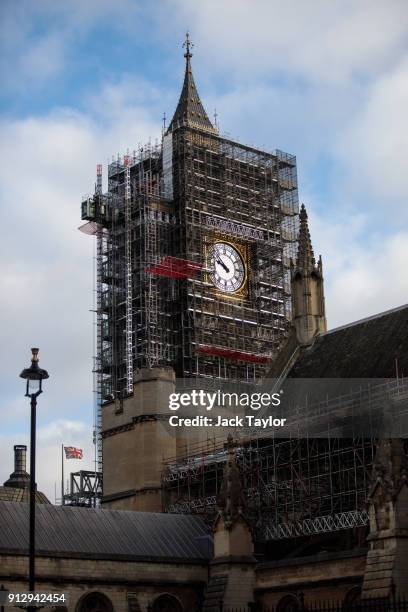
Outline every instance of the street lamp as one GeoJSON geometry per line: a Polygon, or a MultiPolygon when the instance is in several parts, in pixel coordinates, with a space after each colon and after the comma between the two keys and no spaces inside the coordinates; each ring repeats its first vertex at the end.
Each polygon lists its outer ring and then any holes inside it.
{"type": "MultiPolygon", "coordinates": [[[[31,366],[25,369],[21,372],[20,377],[26,380],[26,391],[25,396],[30,397],[31,411],[30,455],[30,497],[29,520],[29,592],[35,592],[35,511],[36,507],[35,502],[35,468],[36,446],[36,414],[37,398],[42,392],[42,381],[49,377],[48,372],[40,368],[38,364],[38,348],[32,348],[31,366]]],[[[36,607],[30,607],[33,611],[36,607]]]]}
{"type": "Polygon", "coordinates": [[[8,600],[7,598],[9,594],[9,590],[5,588],[4,587],[3,583],[0,588],[0,600],[1,604],[0,608],[0,612],[5,612],[5,604],[6,604],[8,600]]]}

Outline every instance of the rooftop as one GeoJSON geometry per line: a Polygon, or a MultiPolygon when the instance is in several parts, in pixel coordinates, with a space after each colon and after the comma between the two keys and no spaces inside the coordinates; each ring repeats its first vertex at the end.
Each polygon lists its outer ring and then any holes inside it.
{"type": "MultiPolygon", "coordinates": [[[[37,525],[36,554],[44,556],[79,558],[156,561],[202,563],[211,558],[212,544],[208,529],[199,517],[183,515],[60,506],[45,504],[37,506],[36,515],[37,525]]],[[[27,554],[28,548],[29,505],[22,502],[0,501],[0,553],[17,554],[27,554]]]]}
{"type": "Polygon", "coordinates": [[[316,338],[312,346],[304,351],[292,368],[288,376],[290,378],[390,378],[408,376],[408,304],[400,307],[345,325],[322,334],[316,338]]]}

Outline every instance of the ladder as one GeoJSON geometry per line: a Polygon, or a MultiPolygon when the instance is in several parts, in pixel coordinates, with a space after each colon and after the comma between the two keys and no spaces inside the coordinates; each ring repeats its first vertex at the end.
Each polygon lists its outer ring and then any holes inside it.
{"type": "Polygon", "coordinates": [[[126,318],[125,335],[126,339],[125,344],[126,356],[125,354],[126,372],[126,390],[129,394],[133,392],[133,307],[132,300],[133,296],[132,279],[132,241],[131,226],[131,194],[130,171],[130,160],[129,156],[125,156],[124,160],[125,164],[125,242],[125,296],[126,318]]]}

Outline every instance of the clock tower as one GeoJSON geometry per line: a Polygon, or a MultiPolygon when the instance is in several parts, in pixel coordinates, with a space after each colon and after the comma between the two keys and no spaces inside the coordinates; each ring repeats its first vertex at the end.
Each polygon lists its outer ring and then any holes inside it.
{"type": "MultiPolygon", "coordinates": [[[[290,260],[295,257],[298,221],[296,157],[281,151],[264,151],[221,135],[206,113],[196,87],[192,70],[192,44],[188,35],[184,44],[185,72],[180,98],[169,126],[164,128],[161,141],[147,145],[114,160],[108,167],[108,190],[103,194],[101,166],[98,170],[95,193],[82,201],[82,217],[87,223],[80,229],[97,236],[97,285],[95,383],[98,401],[96,430],[100,464],[102,460],[101,433],[104,429],[104,453],[109,446],[110,470],[115,463],[112,455],[120,451],[121,443],[113,443],[112,436],[127,433],[147,416],[151,420],[161,413],[159,393],[153,392],[155,398],[146,409],[141,402],[140,388],[150,398],[149,385],[158,384],[168,388],[181,379],[198,387],[206,381],[252,382],[262,377],[289,327],[291,316],[290,260]],[[127,418],[126,406],[134,405],[127,418]]],[[[151,445],[158,444],[150,423],[151,445]]],[[[104,472],[104,492],[110,487],[104,472]]],[[[115,470],[107,479],[113,482],[115,470]]]]}

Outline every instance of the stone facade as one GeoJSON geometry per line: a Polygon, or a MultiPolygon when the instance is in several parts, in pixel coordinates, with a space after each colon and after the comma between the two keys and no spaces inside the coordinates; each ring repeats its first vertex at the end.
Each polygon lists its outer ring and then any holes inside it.
{"type": "Polygon", "coordinates": [[[366,563],[366,550],[356,550],[356,551],[322,554],[311,557],[290,559],[260,564],[256,567],[256,597],[266,606],[275,606],[289,595],[299,597],[303,592],[305,604],[321,601],[330,601],[342,604],[352,590],[360,591],[364,575],[366,563]]]}
{"type": "Polygon", "coordinates": [[[370,534],[368,538],[370,548],[367,559],[367,567],[364,580],[363,596],[374,598],[389,597],[394,589],[399,596],[408,596],[408,458],[404,449],[404,441],[400,439],[385,439],[379,441],[374,471],[376,478],[369,496],[370,508],[370,534]]]}
{"type": "Polygon", "coordinates": [[[163,459],[176,456],[176,437],[169,431],[167,421],[169,396],[175,390],[175,376],[172,368],[153,368],[138,371],[135,375],[133,395],[119,403],[113,402],[103,406],[102,416],[103,456],[103,477],[104,489],[103,508],[159,512],[163,511],[161,495],[161,475],[163,467],[163,459]]]}
{"type": "MultiPolygon", "coordinates": [[[[225,606],[241,607],[255,600],[266,606],[275,606],[289,595],[298,598],[303,592],[305,604],[320,601],[335,601],[342,604],[350,594],[361,590],[366,564],[366,550],[343,553],[336,553],[269,563],[255,563],[254,557],[233,555],[214,558],[210,565],[166,562],[156,563],[149,561],[128,561],[51,557],[38,556],[36,561],[37,581],[37,592],[67,592],[69,596],[68,612],[82,612],[81,602],[86,595],[100,593],[107,597],[116,612],[130,612],[134,609],[146,612],[159,596],[167,594],[178,600],[184,612],[198,612],[205,601],[203,610],[211,610],[211,605],[223,601],[225,606]]],[[[0,558],[0,581],[6,589],[15,592],[27,590],[28,558],[24,556],[2,554],[0,558]]]]}
{"type": "MultiPolygon", "coordinates": [[[[131,603],[138,604],[140,612],[146,612],[149,604],[153,604],[160,595],[169,594],[179,601],[183,610],[195,611],[199,609],[208,573],[206,565],[174,563],[160,563],[90,559],[51,557],[38,556],[36,560],[37,592],[67,592],[69,596],[68,612],[81,612],[81,601],[86,594],[101,593],[107,597],[116,612],[129,612],[131,603]]],[[[26,556],[0,555],[0,580],[4,587],[12,592],[28,591],[27,575],[28,571],[28,560],[26,556]]]]}

